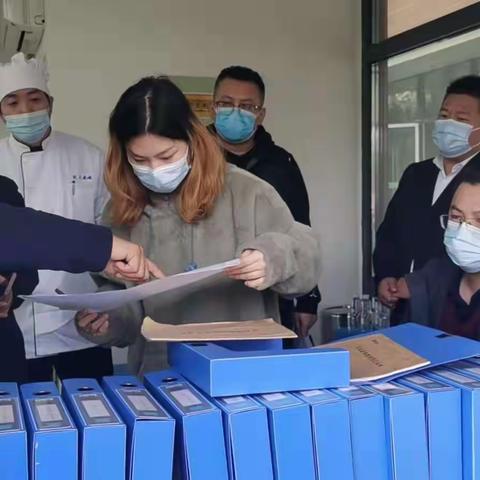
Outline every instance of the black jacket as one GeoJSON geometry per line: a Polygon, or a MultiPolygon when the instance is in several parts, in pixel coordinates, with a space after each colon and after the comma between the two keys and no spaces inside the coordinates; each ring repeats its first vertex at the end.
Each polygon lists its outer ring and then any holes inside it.
{"type": "MultiPolygon", "coordinates": [[[[228,162],[246,170],[273,186],[288,206],[295,220],[300,223],[310,226],[310,210],[308,194],[301,172],[293,156],[288,152],[274,143],[270,134],[265,130],[263,126],[259,126],[255,135],[255,145],[253,149],[244,155],[236,155],[225,150],[225,154],[228,162]]],[[[317,286],[313,291],[304,296],[297,298],[296,311],[306,313],[316,313],[321,296],[317,286]]],[[[288,306],[282,301],[281,310],[288,306]]],[[[214,126],[210,126],[210,131],[215,132],[214,126]]]]}
{"type": "Polygon", "coordinates": [[[432,198],[439,171],[438,167],[430,160],[412,164],[406,169],[401,179],[397,190],[389,204],[384,220],[377,231],[376,244],[373,259],[375,273],[377,282],[387,277],[401,277],[410,272],[412,261],[415,270],[422,268],[430,259],[443,256],[445,252],[443,241],[444,233],[440,223],[440,215],[447,214],[455,191],[465,174],[473,169],[480,170],[480,154],[476,154],[451,182],[432,206],[432,198]]]}

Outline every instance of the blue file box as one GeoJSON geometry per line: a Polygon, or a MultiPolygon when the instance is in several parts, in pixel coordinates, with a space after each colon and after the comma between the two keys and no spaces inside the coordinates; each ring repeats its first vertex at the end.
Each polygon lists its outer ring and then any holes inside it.
{"type": "Polygon", "coordinates": [[[397,381],[401,384],[423,393],[425,402],[427,431],[429,452],[430,476],[431,480],[462,480],[462,428],[461,393],[459,389],[419,374],[412,374],[397,381]]]}
{"type": "Polygon", "coordinates": [[[306,403],[310,405],[317,476],[320,480],[354,480],[352,448],[350,437],[350,421],[348,403],[346,399],[342,398],[327,390],[310,390],[295,393],[295,395],[306,403]]]}
{"type": "Polygon", "coordinates": [[[292,394],[288,393],[273,393],[260,395],[254,397],[267,408],[270,432],[272,454],[274,471],[276,480],[315,480],[316,478],[312,429],[310,411],[310,407],[292,394]]]}
{"type": "Polygon", "coordinates": [[[24,410],[29,442],[30,480],[51,480],[56,477],[63,480],[78,480],[78,433],[54,382],[42,382],[22,385],[20,388],[24,410]]]}
{"type": "Polygon", "coordinates": [[[152,478],[152,471],[158,480],[170,480],[172,475],[174,435],[174,421],[164,410],[137,379],[132,376],[114,376],[103,378],[103,386],[106,394],[127,426],[127,480],[148,480],[152,478]]]}
{"type": "Polygon", "coordinates": [[[212,403],[222,411],[225,441],[230,478],[237,480],[273,480],[273,471],[271,455],[268,421],[266,408],[262,406],[251,397],[247,396],[235,396],[212,399],[212,403]]]}
{"type": "Polygon", "coordinates": [[[96,380],[92,379],[68,379],[63,381],[62,396],[74,420],[79,432],[80,448],[79,462],[80,466],[80,480],[124,480],[125,474],[126,427],[121,421],[96,380]],[[109,449],[104,449],[107,444],[109,449]]]}
{"type": "Polygon", "coordinates": [[[16,383],[0,383],[0,466],[1,478],[4,480],[28,480],[28,466],[27,437],[22,409],[21,409],[18,389],[16,383]]]}
{"type": "Polygon", "coordinates": [[[350,374],[349,354],[346,350],[324,349],[287,349],[251,350],[229,349],[216,343],[169,343],[169,362],[172,367],[191,382],[212,397],[216,397],[303,390],[343,386],[349,384],[350,374]]]}
{"type": "Polygon", "coordinates": [[[176,420],[175,451],[176,451],[175,478],[183,480],[204,480],[208,479],[223,480],[228,480],[228,471],[221,411],[211,402],[182,377],[172,370],[164,371],[146,374],[144,380],[148,389],[176,420]]]}
{"type": "Polygon", "coordinates": [[[480,419],[478,413],[480,410],[480,380],[472,376],[465,374],[444,367],[426,371],[426,375],[430,378],[460,389],[462,398],[462,446],[463,468],[463,480],[480,480],[480,462],[478,456],[480,452],[480,419]]]}
{"type": "Polygon", "coordinates": [[[387,434],[387,443],[389,447],[390,460],[389,464],[392,480],[429,480],[429,462],[426,429],[426,422],[424,400],[423,394],[405,386],[391,382],[375,385],[370,388],[383,396],[385,411],[385,422],[387,434]]]}
{"type": "MultiPolygon", "coordinates": [[[[382,334],[409,350],[430,362],[430,364],[426,366],[410,370],[408,374],[456,361],[480,355],[480,342],[468,338],[447,334],[439,330],[413,323],[408,323],[373,332],[362,336],[382,334]]],[[[381,384],[395,379],[404,376],[405,372],[391,375],[380,380],[381,384]]]]}
{"type": "Polygon", "coordinates": [[[334,393],[348,401],[350,418],[352,451],[355,480],[390,480],[389,475],[388,455],[383,398],[379,394],[357,385],[333,390],[334,393]]]}

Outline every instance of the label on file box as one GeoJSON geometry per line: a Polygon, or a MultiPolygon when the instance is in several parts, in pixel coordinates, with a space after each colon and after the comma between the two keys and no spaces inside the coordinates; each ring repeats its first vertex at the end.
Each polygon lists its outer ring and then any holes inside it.
{"type": "Polygon", "coordinates": [[[240,396],[235,396],[233,397],[226,397],[222,398],[222,400],[225,404],[229,405],[241,403],[245,402],[247,400],[246,397],[240,396]]]}
{"type": "Polygon", "coordinates": [[[473,388],[480,388],[480,381],[462,375],[448,370],[436,370],[432,371],[446,378],[454,381],[460,384],[473,388]]]}
{"type": "Polygon", "coordinates": [[[350,398],[352,398],[370,396],[375,395],[370,391],[362,387],[352,386],[348,387],[346,387],[338,388],[337,391],[350,398]]]}
{"type": "Polygon", "coordinates": [[[335,394],[327,390],[322,390],[317,389],[311,390],[301,391],[297,392],[297,396],[301,396],[307,403],[314,404],[318,404],[334,402],[338,401],[340,399],[335,394]]]}
{"type": "Polygon", "coordinates": [[[301,405],[302,401],[297,397],[288,393],[272,393],[268,394],[263,394],[258,397],[265,402],[268,407],[274,408],[278,408],[294,406],[301,405]]]}
{"type": "Polygon", "coordinates": [[[300,391],[299,393],[303,396],[307,398],[322,395],[325,393],[319,390],[307,390],[305,391],[300,391]]]}
{"type": "Polygon", "coordinates": [[[36,424],[38,429],[41,430],[63,428],[67,428],[72,427],[72,425],[59,398],[55,397],[48,397],[50,398],[34,399],[29,400],[30,408],[32,409],[36,424]]]}
{"type": "Polygon", "coordinates": [[[241,395],[239,396],[234,396],[218,398],[217,401],[219,401],[223,404],[223,408],[232,413],[237,412],[248,411],[259,407],[250,397],[241,395]]]}
{"type": "Polygon", "coordinates": [[[274,393],[272,394],[266,394],[261,396],[267,401],[271,402],[276,401],[283,400],[288,397],[285,395],[281,393],[274,393]]]}
{"type": "Polygon", "coordinates": [[[12,398],[0,400],[0,432],[7,431],[16,431],[21,429],[18,411],[18,404],[16,399],[12,398]]]}
{"type": "Polygon", "coordinates": [[[195,391],[186,383],[176,383],[175,385],[165,386],[161,387],[168,396],[182,412],[186,414],[193,413],[197,413],[211,410],[214,408],[209,404],[195,391]]]}
{"type": "Polygon", "coordinates": [[[186,389],[171,391],[172,396],[184,407],[188,407],[197,406],[201,404],[201,400],[197,397],[190,391],[186,389]]]}
{"type": "Polygon", "coordinates": [[[109,424],[116,424],[120,423],[118,419],[102,394],[81,394],[76,396],[77,404],[82,414],[85,421],[88,425],[109,424]]]}
{"type": "Polygon", "coordinates": [[[427,390],[432,390],[447,389],[452,387],[438,382],[429,378],[424,377],[416,375],[412,375],[404,378],[406,380],[427,390]]]}
{"type": "Polygon", "coordinates": [[[124,400],[135,414],[138,417],[146,419],[150,418],[155,419],[164,419],[169,417],[165,412],[155,401],[145,389],[126,388],[119,391],[124,400]]]}
{"type": "Polygon", "coordinates": [[[476,366],[472,367],[464,367],[460,369],[463,370],[467,372],[471,373],[475,375],[480,376],[480,367],[476,366]]]}
{"type": "Polygon", "coordinates": [[[404,395],[412,393],[411,390],[404,388],[398,386],[390,383],[386,383],[382,384],[372,385],[372,388],[383,394],[390,395],[388,396],[404,395]]]}

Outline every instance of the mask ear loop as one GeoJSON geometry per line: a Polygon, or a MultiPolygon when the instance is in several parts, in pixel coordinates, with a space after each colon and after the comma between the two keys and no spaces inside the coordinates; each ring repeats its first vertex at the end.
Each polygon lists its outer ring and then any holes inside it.
{"type": "Polygon", "coordinates": [[[469,145],[470,145],[471,149],[473,149],[479,146],[480,146],[480,141],[473,145],[470,144],[470,137],[471,137],[473,133],[480,130],[480,127],[475,127],[477,128],[472,129],[469,134],[468,141],[469,145]]]}

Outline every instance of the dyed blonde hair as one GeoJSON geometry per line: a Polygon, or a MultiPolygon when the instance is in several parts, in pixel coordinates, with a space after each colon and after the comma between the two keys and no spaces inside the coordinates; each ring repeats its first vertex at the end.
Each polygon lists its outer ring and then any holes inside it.
{"type": "Polygon", "coordinates": [[[178,196],[178,210],[181,217],[186,223],[194,223],[208,216],[211,212],[224,187],[226,163],[221,149],[216,140],[201,123],[195,115],[183,93],[166,77],[146,77],[131,87],[121,96],[110,117],[109,128],[110,137],[105,174],[105,181],[111,196],[111,221],[117,225],[133,225],[137,223],[149,201],[148,190],[140,183],[127,159],[126,148],[129,142],[139,136],[150,134],[187,142],[189,146],[191,170],[180,188],[178,196]]]}

